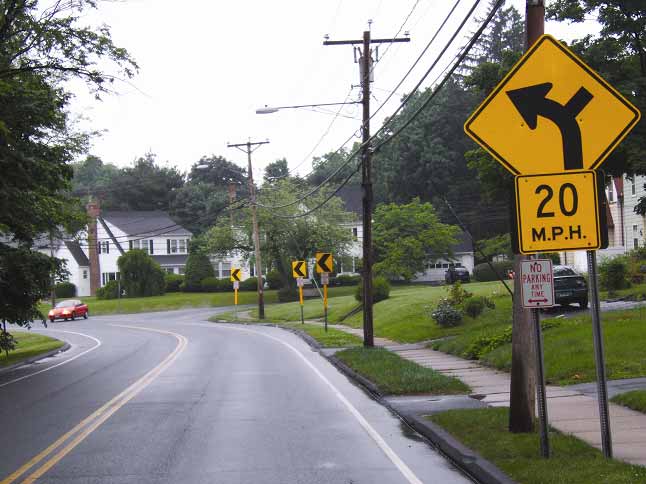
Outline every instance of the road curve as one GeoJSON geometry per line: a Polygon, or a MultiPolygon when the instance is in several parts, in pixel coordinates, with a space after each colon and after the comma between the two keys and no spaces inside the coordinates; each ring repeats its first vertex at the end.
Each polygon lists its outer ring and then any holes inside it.
{"type": "Polygon", "coordinates": [[[60,483],[389,483],[458,483],[471,482],[393,415],[358,388],[297,336],[276,328],[212,324],[204,320],[216,310],[204,309],[91,318],[87,320],[54,324],[42,332],[64,339],[73,346],[69,351],[0,376],[0,423],[6,443],[0,463],[0,484],[17,482],[60,483]]]}

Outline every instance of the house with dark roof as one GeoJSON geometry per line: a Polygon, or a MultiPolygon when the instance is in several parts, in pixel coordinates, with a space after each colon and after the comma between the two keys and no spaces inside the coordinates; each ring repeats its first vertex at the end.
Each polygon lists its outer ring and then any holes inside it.
{"type": "Polygon", "coordinates": [[[90,265],[88,257],[82,246],[82,243],[76,240],[64,240],[55,238],[51,240],[44,236],[34,241],[33,248],[44,254],[52,256],[65,261],[65,267],[69,274],[67,280],[75,285],[77,289],[77,295],[82,296],[86,296],[90,295],[90,265]]]}
{"type": "Polygon", "coordinates": [[[192,233],[171,219],[167,213],[162,211],[99,211],[96,220],[96,232],[98,263],[97,277],[100,277],[99,286],[103,286],[112,280],[118,279],[120,275],[117,263],[118,258],[129,250],[140,249],[148,253],[167,273],[184,274],[192,233]]]}

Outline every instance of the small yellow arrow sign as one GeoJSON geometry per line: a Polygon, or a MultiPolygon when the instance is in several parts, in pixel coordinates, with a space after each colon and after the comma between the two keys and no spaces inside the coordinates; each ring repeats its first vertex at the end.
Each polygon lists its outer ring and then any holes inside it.
{"type": "Polygon", "coordinates": [[[317,273],[329,273],[333,272],[333,259],[331,253],[327,253],[317,252],[316,255],[316,267],[317,273]]]}
{"type": "Polygon", "coordinates": [[[241,281],[241,269],[239,268],[232,268],[230,272],[230,280],[233,282],[237,282],[241,281]]]}
{"type": "Polygon", "coordinates": [[[292,261],[292,273],[294,278],[303,278],[307,277],[307,265],[306,261],[292,261]]]}

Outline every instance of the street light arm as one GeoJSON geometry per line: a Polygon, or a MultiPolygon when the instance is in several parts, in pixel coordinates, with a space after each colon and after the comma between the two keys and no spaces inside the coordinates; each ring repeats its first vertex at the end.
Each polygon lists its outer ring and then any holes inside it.
{"type": "Polygon", "coordinates": [[[355,101],[353,102],[327,103],[311,104],[298,105],[282,106],[277,106],[273,107],[265,106],[266,107],[256,109],[256,114],[267,114],[274,113],[282,109],[292,109],[313,107],[330,106],[334,106],[356,104],[361,104],[361,101],[355,101]]]}

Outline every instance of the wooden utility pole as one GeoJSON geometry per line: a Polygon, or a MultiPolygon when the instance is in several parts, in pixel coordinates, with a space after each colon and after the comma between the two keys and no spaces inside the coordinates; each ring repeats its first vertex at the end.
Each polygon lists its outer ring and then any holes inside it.
{"type": "Polygon", "coordinates": [[[259,230],[257,220],[257,214],[255,186],[253,180],[251,154],[261,145],[270,143],[269,141],[255,142],[249,141],[245,143],[235,144],[226,144],[230,148],[236,148],[247,153],[248,161],[248,184],[252,216],[252,226],[255,255],[255,269],[257,280],[258,305],[259,315],[259,319],[264,319],[264,292],[261,260],[259,230]]]}
{"type": "MultiPolygon", "coordinates": [[[[536,400],[535,392],[536,384],[535,346],[532,333],[533,324],[531,310],[522,309],[521,285],[519,282],[521,261],[526,259],[526,256],[516,255],[514,259],[514,271],[515,275],[514,288],[512,337],[512,363],[511,372],[509,428],[510,432],[520,433],[533,431],[534,427],[536,400]]],[[[526,0],[526,50],[528,50],[544,32],[544,0],[526,0]]]]}
{"type": "Polygon", "coordinates": [[[363,287],[362,298],[363,302],[363,317],[364,347],[374,347],[372,280],[372,217],[373,199],[372,176],[372,148],[370,144],[370,82],[372,82],[373,68],[373,53],[369,45],[374,44],[400,42],[410,42],[410,37],[389,39],[371,39],[371,31],[364,31],[362,40],[325,41],[323,45],[349,45],[362,44],[359,59],[361,80],[363,117],[362,118],[362,143],[361,152],[362,174],[362,188],[363,192],[362,205],[363,229],[363,267],[362,271],[363,287]]]}

